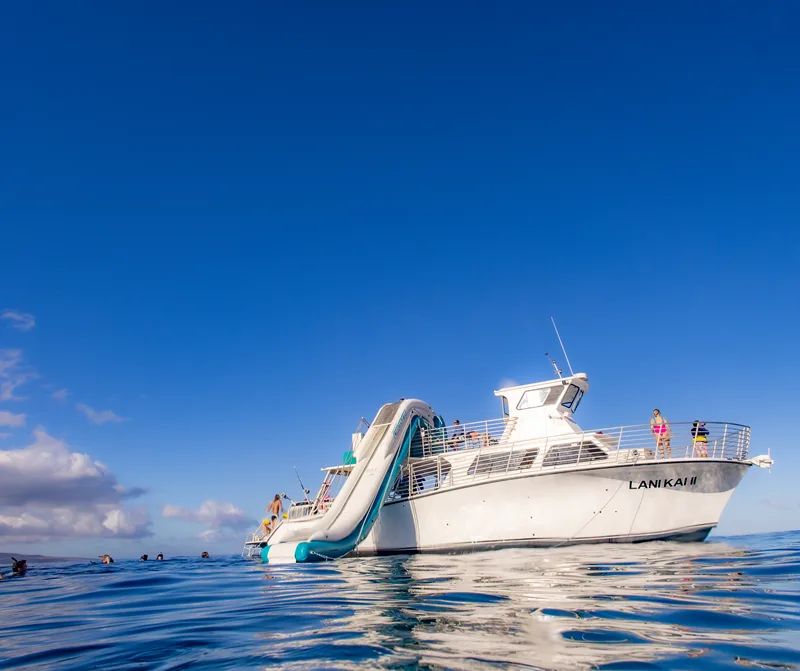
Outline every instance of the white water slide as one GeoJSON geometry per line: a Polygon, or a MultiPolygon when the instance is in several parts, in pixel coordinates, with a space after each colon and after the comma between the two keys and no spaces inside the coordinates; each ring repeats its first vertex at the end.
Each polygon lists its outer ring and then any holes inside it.
{"type": "Polygon", "coordinates": [[[343,556],[355,549],[369,533],[409,451],[412,440],[421,427],[434,425],[434,414],[429,405],[419,400],[412,399],[384,405],[381,409],[359,445],[356,464],[330,508],[323,515],[285,523],[278,527],[262,551],[262,560],[269,563],[289,563],[322,561],[343,556]]]}

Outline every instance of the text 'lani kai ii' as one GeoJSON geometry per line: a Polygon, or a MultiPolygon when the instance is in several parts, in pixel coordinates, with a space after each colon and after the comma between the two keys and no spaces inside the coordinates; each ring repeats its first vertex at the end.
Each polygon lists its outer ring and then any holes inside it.
{"type": "Polygon", "coordinates": [[[695,485],[697,481],[697,477],[685,477],[683,478],[679,477],[674,479],[642,480],[636,485],[634,481],[629,481],[629,489],[657,488],[661,488],[687,486],[691,486],[695,485]]]}

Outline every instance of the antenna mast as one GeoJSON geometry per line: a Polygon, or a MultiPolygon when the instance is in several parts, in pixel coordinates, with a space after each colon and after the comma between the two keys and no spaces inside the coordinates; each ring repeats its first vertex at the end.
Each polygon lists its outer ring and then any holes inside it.
{"type": "Polygon", "coordinates": [[[296,468],[294,466],[294,470],[300,483],[304,496],[305,501],[309,502],[308,495],[311,491],[305,488],[303,483],[296,468]]]}
{"type": "Polygon", "coordinates": [[[551,315],[551,320],[555,330],[558,339],[563,353],[567,362],[569,370],[571,375],[574,375],[574,372],[571,366],[567,353],[560,335],[554,319],[551,315]]]}
{"type": "Polygon", "coordinates": [[[562,377],[562,370],[558,368],[556,361],[549,356],[549,353],[546,352],[545,355],[554,368],[555,371],[557,376],[561,379],[562,377]]]}

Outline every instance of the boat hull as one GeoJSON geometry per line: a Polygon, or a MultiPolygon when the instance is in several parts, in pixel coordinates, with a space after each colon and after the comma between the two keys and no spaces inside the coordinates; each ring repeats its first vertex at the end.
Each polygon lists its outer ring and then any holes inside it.
{"type": "Polygon", "coordinates": [[[636,464],[584,467],[568,471],[543,471],[502,479],[482,479],[478,476],[468,484],[421,494],[409,499],[385,504],[374,528],[355,552],[359,555],[435,552],[467,552],[510,547],[549,547],[569,544],[614,542],[627,543],[657,540],[702,541],[716,525],[733,492],[751,464],[745,461],[688,459],[636,464]]]}

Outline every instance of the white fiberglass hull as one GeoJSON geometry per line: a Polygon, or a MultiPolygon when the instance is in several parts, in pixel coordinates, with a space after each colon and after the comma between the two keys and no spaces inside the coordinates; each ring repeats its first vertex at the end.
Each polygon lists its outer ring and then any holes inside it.
{"type": "Polygon", "coordinates": [[[699,459],[644,464],[581,468],[569,471],[543,472],[505,479],[483,480],[479,478],[464,486],[442,489],[405,500],[385,504],[373,529],[355,551],[360,555],[425,552],[462,552],[504,547],[539,546],[601,542],[636,542],[650,540],[703,540],[717,523],[734,490],[751,464],[743,461],[699,459]]]}

